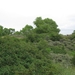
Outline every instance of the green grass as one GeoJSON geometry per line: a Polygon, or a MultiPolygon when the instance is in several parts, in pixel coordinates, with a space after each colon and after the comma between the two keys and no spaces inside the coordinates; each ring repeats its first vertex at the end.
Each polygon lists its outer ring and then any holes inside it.
{"type": "Polygon", "coordinates": [[[55,64],[54,65],[59,73],[60,74],[58,74],[57,73],[53,75],[57,75],[75,75],[75,67],[72,66],[66,67],[59,63],[55,64]]]}
{"type": "Polygon", "coordinates": [[[57,75],[75,75],[75,67],[70,67],[61,69],[62,71],[57,75]]]}
{"type": "Polygon", "coordinates": [[[71,68],[73,67],[69,68],[65,68],[64,71],[63,70],[61,75],[75,75],[75,68],[71,68]]]}

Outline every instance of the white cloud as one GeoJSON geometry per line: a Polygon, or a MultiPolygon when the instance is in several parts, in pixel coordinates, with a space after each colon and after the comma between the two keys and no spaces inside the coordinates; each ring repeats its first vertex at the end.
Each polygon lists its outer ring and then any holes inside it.
{"type": "Polygon", "coordinates": [[[47,17],[52,19],[55,20],[61,30],[61,33],[66,34],[64,33],[68,34],[72,32],[74,30],[75,26],[74,27],[75,21],[74,23],[75,18],[74,18],[75,16],[71,16],[71,15],[75,15],[75,9],[74,11],[75,3],[74,5],[75,1],[75,0],[0,0],[0,25],[4,25],[2,26],[7,27],[16,28],[14,29],[19,30],[23,28],[26,24],[31,24],[31,26],[36,17],[40,16],[44,18],[48,18],[47,17]]]}

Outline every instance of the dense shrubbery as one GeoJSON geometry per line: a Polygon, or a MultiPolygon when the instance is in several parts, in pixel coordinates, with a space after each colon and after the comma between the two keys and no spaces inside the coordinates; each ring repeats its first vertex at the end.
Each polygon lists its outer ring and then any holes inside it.
{"type": "Polygon", "coordinates": [[[46,51],[46,48],[49,46],[46,44],[49,44],[45,41],[40,41],[40,42],[36,44],[34,43],[26,42],[25,40],[21,39],[19,39],[12,37],[9,36],[9,37],[0,38],[0,75],[18,75],[16,74],[21,75],[31,75],[36,74],[36,75],[40,74],[40,75],[44,74],[47,75],[51,74],[52,75],[54,74],[56,70],[52,65],[51,61],[49,57],[49,51],[46,51]]]}
{"type": "Polygon", "coordinates": [[[17,31],[15,33],[15,29],[9,28],[10,29],[6,28],[2,28],[4,27],[0,26],[0,75],[60,75],[61,73],[60,67],[57,68],[57,64],[60,64],[62,66],[67,65],[67,67],[71,65],[71,64],[74,64],[75,66],[75,55],[72,59],[73,54],[74,56],[75,49],[74,51],[75,47],[75,38],[74,40],[75,33],[74,33],[71,35],[63,35],[59,34],[59,30],[60,31],[57,27],[57,24],[51,19],[45,18],[47,19],[42,19],[41,17],[37,17],[35,21],[34,20],[35,28],[31,27],[33,26],[27,25],[23,28],[21,29],[23,30],[17,31]],[[71,62],[72,60],[72,63],[71,62]]]}
{"type": "Polygon", "coordinates": [[[75,54],[72,59],[72,63],[75,67],[75,54]]]}

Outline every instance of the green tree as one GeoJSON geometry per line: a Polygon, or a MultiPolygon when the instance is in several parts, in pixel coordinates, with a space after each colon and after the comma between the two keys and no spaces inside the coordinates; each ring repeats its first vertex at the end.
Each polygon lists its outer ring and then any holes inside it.
{"type": "Polygon", "coordinates": [[[3,35],[9,35],[10,33],[9,29],[8,28],[4,28],[3,31],[3,35]]]}
{"type": "Polygon", "coordinates": [[[15,33],[15,29],[11,28],[9,28],[10,34],[14,34],[15,33]]]}
{"type": "Polygon", "coordinates": [[[22,34],[21,33],[20,31],[17,31],[13,34],[18,35],[22,34]]]}
{"type": "Polygon", "coordinates": [[[28,25],[26,25],[23,29],[22,27],[21,33],[25,35],[29,34],[33,28],[32,26],[28,25]]]}
{"type": "Polygon", "coordinates": [[[37,17],[35,21],[34,20],[34,24],[35,24],[37,29],[38,29],[38,32],[36,33],[50,33],[54,32],[59,33],[60,30],[57,28],[58,26],[54,20],[53,22],[53,20],[48,18],[42,19],[41,17],[37,17]],[[42,31],[39,32],[40,29],[42,31]]]}
{"type": "Polygon", "coordinates": [[[15,33],[15,29],[11,28],[3,28],[3,26],[0,26],[0,36],[6,36],[4,35],[14,34],[15,33]]]}
{"type": "Polygon", "coordinates": [[[0,25],[0,36],[4,35],[3,34],[3,26],[0,25]]]}
{"type": "Polygon", "coordinates": [[[58,39],[59,35],[59,31],[61,31],[57,28],[58,26],[54,20],[53,22],[53,20],[48,18],[42,19],[41,17],[37,17],[35,21],[34,22],[35,26],[36,25],[35,31],[38,35],[39,34],[43,35],[43,39],[44,37],[49,39],[49,38],[53,40],[56,39],[57,41],[59,38],[58,39]],[[58,38],[55,38],[56,37],[58,38]],[[53,39],[53,38],[54,38],[55,39],[53,39]]]}

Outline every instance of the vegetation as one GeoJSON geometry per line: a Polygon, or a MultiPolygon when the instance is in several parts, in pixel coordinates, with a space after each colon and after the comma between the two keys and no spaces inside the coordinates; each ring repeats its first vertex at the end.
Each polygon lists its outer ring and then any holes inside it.
{"type": "Polygon", "coordinates": [[[60,30],[59,28],[58,30],[58,24],[57,26],[56,22],[51,19],[47,18],[43,19],[41,17],[37,17],[34,22],[35,28],[34,29],[31,25],[27,25],[19,31],[15,31],[15,29],[11,28],[4,28],[4,27],[0,25],[0,75],[74,75],[75,73],[75,37],[75,31],[70,35],[65,35],[59,34],[60,30]]]}

